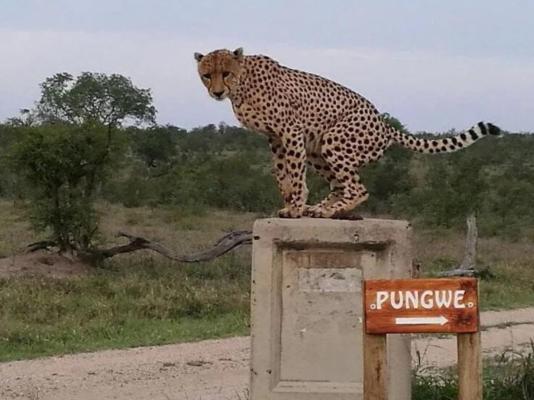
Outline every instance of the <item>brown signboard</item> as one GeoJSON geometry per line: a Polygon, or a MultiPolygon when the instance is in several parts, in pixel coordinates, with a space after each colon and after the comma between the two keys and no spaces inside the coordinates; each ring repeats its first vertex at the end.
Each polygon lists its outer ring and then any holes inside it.
{"type": "Polygon", "coordinates": [[[371,334],[402,333],[473,333],[479,331],[478,281],[474,278],[456,278],[454,279],[417,279],[395,280],[370,280],[364,281],[364,298],[366,333],[371,334]]]}

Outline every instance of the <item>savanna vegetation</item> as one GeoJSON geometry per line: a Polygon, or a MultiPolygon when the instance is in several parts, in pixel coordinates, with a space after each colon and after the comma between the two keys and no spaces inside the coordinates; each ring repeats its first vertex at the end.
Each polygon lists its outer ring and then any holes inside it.
{"type": "MultiPolygon", "coordinates": [[[[66,123],[36,124],[17,119],[0,126],[0,146],[2,167],[0,171],[0,193],[3,198],[27,202],[33,209],[32,218],[36,228],[62,230],[55,225],[61,221],[81,225],[90,231],[78,235],[90,235],[97,232],[96,226],[83,223],[89,205],[100,199],[129,207],[176,207],[185,212],[200,212],[208,208],[272,214],[282,205],[270,171],[270,156],[265,138],[237,127],[208,125],[204,127],[187,130],[172,126],[105,126],[96,122],[81,126],[66,123]]],[[[419,226],[463,230],[466,215],[471,211],[477,212],[480,234],[486,237],[501,237],[516,240],[532,239],[534,187],[534,136],[527,134],[506,134],[503,138],[482,140],[465,151],[446,155],[432,156],[416,154],[400,148],[391,148],[381,160],[363,170],[363,180],[372,196],[360,209],[364,215],[384,215],[414,220],[419,226]]],[[[320,178],[310,172],[309,181],[312,202],[320,199],[328,189],[320,178]]],[[[74,227],[65,227],[74,232],[74,227]]]]}
{"type": "MultiPolygon", "coordinates": [[[[113,235],[121,229],[160,241],[180,253],[187,253],[208,245],[228,229],[250,229],[253,219],[273,215],[282,204],[271,172],[269,151],[265,138],[240,128],[221,124],[188,129],[158,125],[150,91],[136,86],[123,76],[86,73],[77,77],[59,73],[41,84],[42,94],[34,108],[25,110],[0,125],[0,256],[6,257],[0,264],[9,270],[9,258],[35,240],[48,240],[71,262],[77,255],[119,240],[113,235]]],[[[154,344],[248,333],[248,292],[250,263],[247,248],[211,263],[192,265],[172,263],[156,255],[137,253],[90,266],[90,272],[61,278],[47,276],[0,273],[0,360],[112,347],[154,344]]],[[[416,254],[427,275],[455,266],[462,257],[465,216],[474,211],[478,216],[480,239],[479,264],[490,266],[494,277],[482,283],[483,302],[485,309],[534,305],[534,206],[534,135],[507,133],[502,139],[486,138],[465,151],[448,155],[422,156],[400,148],[391,148],[383,159],[363,170],[363,180],[370,192],[370,200],[360,208],[362,215],[411,219],[415,224],[416,254]]],[[[327,194],[327,186],[310,173],[309,182],[312,202],[327,194]]],[[[46,253],[35,257],[35,264],[47,264],[46,253]]],[[[385,114],[389,122],[405,129],[399,121],[385,114]]]]}
{"type": "MultiPolygon", "coordinates": [[[[149,90],[138,88],[123,76],[86,73],[76,77],[64,73],[55,75],[41,84],[42,94],[34,109],[28,110],[0,125],[0,194],[3,198],[24,201],[30,206],[34,228],[49,232],[60,247],[90,247],[98,232],[98,224],[94,209],[95,201],[102,200],[130,207],[176,207],[185,212],[198,212],[211,208],[272,214],[281,204],[270,170],[270,158],[265,138],[237,127],[210,125],[189,130],[173,126],[160,126],[155,123],[156,113],[149,90]]],[[[365,215],[386,215],[414,220],[419,226],[462,229],[467,213],[477,212],[481,236],[515,239],[532,238],[534,186],[534,136],[527,134],[506,134],[502,139],[484,139],[466,151],[436,156],[421,155],[399,148],[391,148],[381,160],[363,171],[363,180],[372,196],[360,209],[365,215]]],[[[321,198],[328,189],[321,179],[311,174],[309,181],[312,202],[321,198]]],[[[404,130],[402,123],[385,113],[386,120],[404,130]]]]}
{"type": "MultiPolygon", "coordinates": [[[[494,358],[485,361],[483,379],[483,395],[485,400],[530,400],[534,398],[534,343],[531,343],[530,349],[525,353],[519,353],[512,351],[505,352],[494,358]]],[[[454,370],[434,371],[416,370],[414,375],[413,390],[413,400],[456,400],[458,396],[458,380],[454,370]]]]}

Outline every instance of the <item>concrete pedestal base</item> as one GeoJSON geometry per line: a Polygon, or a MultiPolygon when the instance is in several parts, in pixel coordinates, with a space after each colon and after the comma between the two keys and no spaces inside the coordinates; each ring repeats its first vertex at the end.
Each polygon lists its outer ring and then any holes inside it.
{"type": "MultiPolygon", "coordinates": [[[[363,324],[362,279],[409,278],[412,265],[409,224],[403,221],[379,220],[346,221],[319,219],[266,219],[256,221],[253,234],[252,313],[251,400],[356,400],[362,398],[363,375],[362,340],[363,324]]],[[[404,335],[388,336],[389,400],[410,400],[411,394],[410,339],[404,335]]]]}

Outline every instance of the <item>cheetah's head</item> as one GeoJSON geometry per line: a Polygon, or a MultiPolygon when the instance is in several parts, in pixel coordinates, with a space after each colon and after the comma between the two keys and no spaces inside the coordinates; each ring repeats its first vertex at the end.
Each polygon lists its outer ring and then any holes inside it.
{"type": "Polygon", "coordinates": [[[194,54],[201,80],[208,90],[210,96],[217,100],[223,100],[231,94],[238,82],[238,78],[242,68],[243,54],[243,49],[239,48],[234,51],[230,51],[225,49],[221,50],[216,50],[205,55],[198,53],[194,54]]]}

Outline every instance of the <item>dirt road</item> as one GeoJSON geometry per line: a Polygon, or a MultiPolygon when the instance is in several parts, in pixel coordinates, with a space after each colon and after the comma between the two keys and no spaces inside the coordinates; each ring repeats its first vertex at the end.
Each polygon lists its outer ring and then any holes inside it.
{"type": "MultiPolygon", "coordinates": [[[[249,338],[241,337],[229,339],[153,347],[106,351],[0,364],[0,400],[18,399],[39,400],[105,400],[109,399],[128,400],[246,400],[248,376],[249,338]]],[[[510,348],[518,350],[534,338],[534,308],[502,312],[490,312],[482,314],[484,352],[486,356],[499,353],[510,348]]],[[[440,338],[432,337],[414,339],[413,346],[414,357],[418,351],[423,357],[424,364],[437,366],[447,366],[455,363],[455,338],[440,338]]]]}

